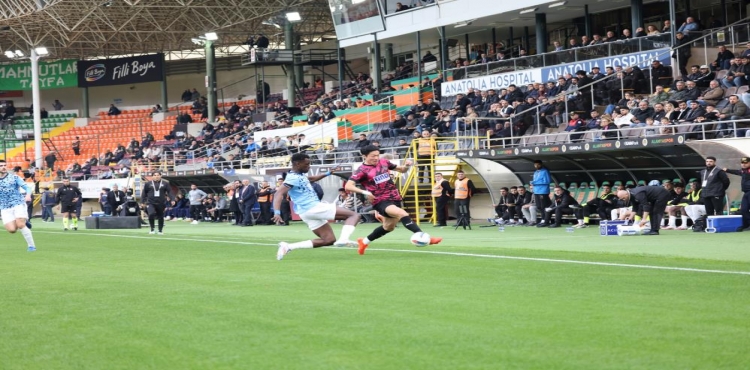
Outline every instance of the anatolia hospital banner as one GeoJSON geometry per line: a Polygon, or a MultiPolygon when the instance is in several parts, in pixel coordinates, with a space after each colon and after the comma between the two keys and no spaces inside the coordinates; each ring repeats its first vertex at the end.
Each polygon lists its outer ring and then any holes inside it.
{"type": "Polygon", "coordinates": [[[155,54],[134,57],[98,60],[78,61],[78,87],[91,87],[141,83],[159,81],[163,81],[164,54],[155,54]]]}
{"type": "MultiPolygon", "coordinates": [[[[70,87],[76,87],[78,82],[78,74],[75,60],[59,60],[57,61],[40,61],[39,66],[39,83],[40,89],[48,89],[70,87]]],[[[32,90],[32,73],[30,61],[26,63],[0,65],[0,90],[5,91],[32,90]]]]}
{"type": "Polygon", "coordinates": [[[442,96],[454,96],[460,93],[465,93],[471,88],[482,90],[507,88],[511,84],[521,86],[533,83],[545,83],[549,81],[556,82],[557,78],[567,73],[574,75],[580,69],[589,74],[593,67],[599,67],[603,74],[606,67],[615,67],[619,66],[626,67],[636,65],[643,69],[649,68],[651,61],[658,60],[665,65],[671,65],[671,59],[668,47],[652,50],[618,55],[614,56],[560,64],[548,67],[521,70],[510,72],[451,81],[443,82],[442,86],[442,96]]]}

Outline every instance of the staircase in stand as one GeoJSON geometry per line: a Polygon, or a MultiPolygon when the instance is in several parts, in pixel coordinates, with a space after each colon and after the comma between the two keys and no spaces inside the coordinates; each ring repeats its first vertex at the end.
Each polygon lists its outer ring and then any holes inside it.
{"type": "Polygon", "coordinates": [[[407,158],[415,162],[411,170],[406,174],[405,179],[401,184],[400,189],[404,204],[404,208],[418,225],[429,223],[435,224],[437,220],[433,210],[435,209],[435,201],[431,194],[433,185],[435,181],[434,174],[439,172],[452,184],[455,179],[455,173],[460,169],[460,161],[454,154],[459,148],[459,141],[455,138],[437,138],[435,154],[428,160],[416,160],[418,140],[413,141],[407,158]]]}

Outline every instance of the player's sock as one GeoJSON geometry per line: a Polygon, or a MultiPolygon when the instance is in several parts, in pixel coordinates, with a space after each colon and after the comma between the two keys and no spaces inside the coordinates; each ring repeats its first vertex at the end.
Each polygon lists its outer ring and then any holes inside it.
{"type": "Polygon", "coordinates": [[[66,217],[64,217],[63,220],[63,224],[64,228],[66,228],[67,229],[69,225],[69,219],[66,217]]]}
{"type": "Polygon", "coordinates": [[[355,226],[351,225],[344,225],[341,231],[339,240],[350,240],[350,238],[355,229],[355,226]]]}
{"type": "Polygon", "coordinates": [[[20,231],[26,241],[28,246],[35,246],[31,230],[27,228],[21,228],[20,231]]]}
{"type": "Polygon", "coordinates": [[[373,231],[373,232],[364,239],[364,243],[367,245],[372,241],[376,240],[381,237],[387,234],[388,232],[381,226],[380,226],[374,230],[373,231]]]}
{"type": "Polygon", "coordinates": [[[422,231],[416,223],[414,223],[410,216],[407,216],[400,219],[402,223],[406,228],[414,233],[420,232],[422,231]]]}
{"type": "Polygon", "coordinates": [[[587,216],[583,218],[583,222],[584,224],[588,224],[590,220],[591,219],[587,216]]]}
{"type": "Polygon", "coordinates": [[[687,215],[681,215],[681,227],[687,227],[688,218],[687,215]]]}
{"type": "Polygon", "coordinates": [[[673,228],[676,227],[676,216],[669,216],[669,219],[668,226],[673,228]]]}
{"type": "Polygon", "coordinates": [[[73,227],[78,227],[78,217],[73,217],[73,227]]]}
{"type": "Polygon", "coordinates": [[[296,243],[292,243],[288,244],[288,246],[289,250],[300,249],[313,248],[313,244],[312,240],[307,240],[305,241],[298,242],[296,243]]]}

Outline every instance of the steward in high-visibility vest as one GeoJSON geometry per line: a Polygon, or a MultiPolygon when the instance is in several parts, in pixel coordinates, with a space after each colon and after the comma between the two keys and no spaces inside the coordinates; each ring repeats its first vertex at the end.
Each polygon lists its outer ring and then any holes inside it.
{"type": "Polygon", "coordinates": [[[450,198],[452,190],[449,182],[442,177],[442,173],[435,173],[435,181],[432,187],[431,195],[435,201],[435,210],[437,222],[436,226],[447,226],[447,204],[450,198]]]}
{"type": "Polygon", "coordinates": [[[277,191],[271,187],[267,181],[263,181],[260,188],[257,193],[258,197],[258,201],[260,206],[260,225],[272,225],[272,210],[273,194],[277,191]]]}

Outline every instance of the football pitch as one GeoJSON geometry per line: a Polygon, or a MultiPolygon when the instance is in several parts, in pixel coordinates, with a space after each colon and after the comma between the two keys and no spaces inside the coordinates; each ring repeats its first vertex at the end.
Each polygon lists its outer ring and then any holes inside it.
{"type": "MultiPolygon", "coordinates": [[[[222,224],[190,225],[184,222],[167,222],[164,236],[149,236],[147,230],[85,230],[62,232],[60,219],[54,225],[35,221],[37,252],[27,253],[21,235],[0,234],[0,369],[747,369],[750,353],[750,246],[744,233],[710,234],[664,230],[660,236],[600,237],[596,227],[568,233],[563,229],[507,228],[501,233],[495,227],[470,230],[424,227],[425,232],[445,238],[442,244],[419,249],[409,244],[409,232],[402,227],[371,245],[363,257],[350,247],[292,251],[281,261],[275,260],[277,242],[307,240],[312,235],[303,224],[243,228],[222,224]]],[[[361,224],[354,237],[365,237],[377,224],[361,224]]]]}

